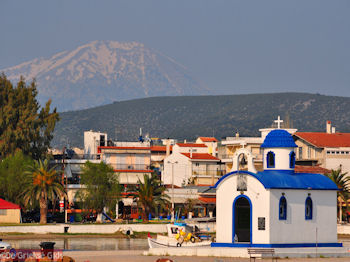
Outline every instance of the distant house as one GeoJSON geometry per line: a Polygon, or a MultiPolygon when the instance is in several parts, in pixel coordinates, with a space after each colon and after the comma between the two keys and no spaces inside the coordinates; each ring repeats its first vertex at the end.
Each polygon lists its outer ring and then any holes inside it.
{"type": "Polygon", "coordinates": [[[316,165],[329,170],[341,168],[342,172],[350,172],[350,133],[336,133],[335,128],[331,126],[331,122],[327,120],[326,132],[296,132],[294,135],[294,140],[298,147],[296,151],[296,158],[297,164],[302,165],[316,166],[316,165]]]}
{"type": "Polygon", "coordinates": [[[216,157],[217,157],[218,151],[218,140],[214,137],[198,137],[196,141],[196,144],[204,144],[206,145],[208,149],[208,153],[216,157]]]}
{"type": "Polygon", "coordinates": [[[164,160],[164,169],[162,175],[162,180],[164,184],[173,184],[177,186],[184,186],[188,184],[203,185],[214,185],[223,173],[221,169],[220,159],[208,153],[208,148],[205,144],[189,143],[178,143],[173,146],[173,151],[171,155],[167,156],[164,160]]]}
{"type": "Polygon", "coordinates": [[[112,166],[119,179],[119,183],[125,186],[133,186],[137,185],[139,180],[143,183],[145,174],[150,176],[152,172],[151,167],[151,148],[149,142],[114,142],[114,146],[104,146],[98,147],[98,151],[101,155],[101,160],[106,163],[112,166]]]}
{"type": "Polygon", "coordinates": [[[0,198],[0,223],[20,223],[21,221],[21,211],[20,206],[0,198]]]}

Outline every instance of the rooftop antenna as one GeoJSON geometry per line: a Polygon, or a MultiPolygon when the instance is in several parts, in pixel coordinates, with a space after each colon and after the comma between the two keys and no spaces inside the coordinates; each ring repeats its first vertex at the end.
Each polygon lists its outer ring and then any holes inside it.
{"type": "Polygon", "coordinates": [[[139,139],[140,142],[144,142],[144,140],[142,134],[142,128],[140,128],[140,132],[139,139]]]}

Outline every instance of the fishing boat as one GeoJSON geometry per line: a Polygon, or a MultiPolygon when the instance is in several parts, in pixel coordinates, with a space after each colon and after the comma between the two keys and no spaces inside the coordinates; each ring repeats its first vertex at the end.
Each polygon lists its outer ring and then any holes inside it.
{"type": "Polygon", "coordinates": [[[148,243],[150,248],[178,247],[199,247],[210,246],[211,243],[210,236],[206,236],[201,234],[197,227],[189,225],[185,223],[176,223],[172,224],[167,224],[167,235],[160,235],[158,234],[156,239],[154,239],[148,234],[148,243]]]}

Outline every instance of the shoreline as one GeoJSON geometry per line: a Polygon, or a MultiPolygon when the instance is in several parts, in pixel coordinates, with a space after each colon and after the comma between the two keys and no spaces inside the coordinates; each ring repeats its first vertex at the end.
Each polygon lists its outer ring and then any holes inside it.
{"type": "MultiPolygon", "coordinates": [[[[9,233],[0,233],[0,238],[5,239],[11,240],[26,239],[53,239],[76,238],[103,238],[126,239],[147,239],[148,233],[149,232],[133,232],[134,234],[129,236],[124,234],[120,232],[116,233],[112,233],[108,234],[104,233],[46,233],[42,234],[32,233],[28,233],[13,232],[9,233]]],[[[156,236],[156,233],[149,233],[152,237],[156,236]]]]}

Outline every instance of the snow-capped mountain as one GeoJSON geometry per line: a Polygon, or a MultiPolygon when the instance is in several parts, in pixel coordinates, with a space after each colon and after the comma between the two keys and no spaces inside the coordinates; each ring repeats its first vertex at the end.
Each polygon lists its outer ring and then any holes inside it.
{"type": "Polygon", "coordinates": [[[51,98],[53,106],[57,106],[59,111],[87,108],[110,103],[114,101],[155,96],[196,95],[209,94],[208,90],[190,75],[186,68],[172,59],[154,50],[147,48],[141,43],[134,42],[124,43],[113,41],[94,41],[70,51],[64,51],[56,54],[49,58],[39,58],[8,68],[0,70],[12,81],[16,82],[22,74],[27,82],[36,77],[39,93],[39,100],[41,104],[51,98]]]}

